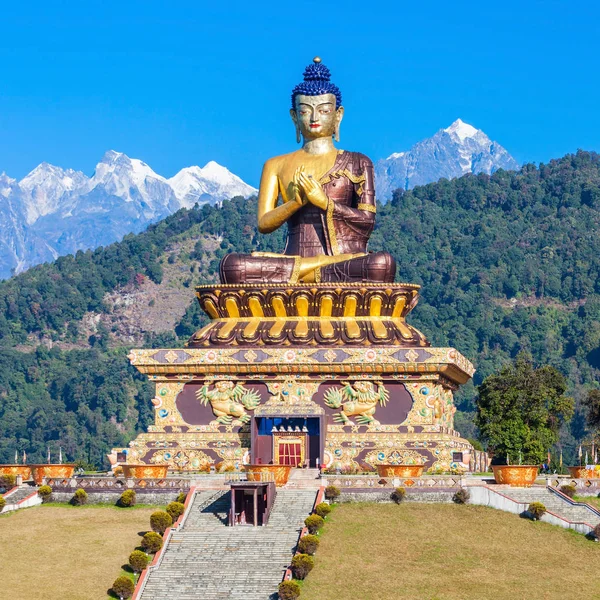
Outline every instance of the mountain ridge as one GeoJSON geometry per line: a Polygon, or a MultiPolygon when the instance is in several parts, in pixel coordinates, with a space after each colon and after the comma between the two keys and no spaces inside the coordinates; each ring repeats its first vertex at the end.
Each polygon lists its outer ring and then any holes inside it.
{"type": "Polygon", "coordinates": [[[19,181],[4,174],[0,180],[0,230],[4,235],[0,248],[0,280],[38,264],[52,260],[59,256],[108,244],[121,239],[127,234],[140,232],[151,223],[162,219],[183,207],[191,208],[196,202],[214,204],[238,195],[247,197],[258,191],[215,161],[211,161],[204,167],[187,167],[170,179],[161,176],[144,162],[110,149],[101,158],[90,178],[82,172],[63,168],[43,162],[19,181]],[[187,178],[184,189],[179,185],[182,175],[191,170],[195,176],[187,178]]]}
{"type": "Polygon", "coordinates": [[[515,170],[520,167],[513,157],[501,146],[489,138],[484,132],[457,118],[449,127],[440,130],[432,136],[416,143],[407,151],[393,153],[386,158],[375,162],[376,191],[378,199],[384,202],[390,200],[394,189],[410,189],[418,185],[425,185],[443,178],[452,179],[470,172],[492,174],[498,169],[515,170]]]}

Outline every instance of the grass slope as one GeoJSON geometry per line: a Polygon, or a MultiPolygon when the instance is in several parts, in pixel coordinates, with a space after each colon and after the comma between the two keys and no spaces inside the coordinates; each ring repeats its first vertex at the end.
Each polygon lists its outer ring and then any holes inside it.
{"type": "Polygon", "coordinates": [[[25,509],[0,518],[0,559],[4,597],[13,600],[28,600],[32,598],[71,600],[95,600],[106,597],[107,591],[119,574],[120,566],[126,563],[129,555],[140,543],[139,532],[148,530],[149,518],[155,507],[137,507],[132,510],[93,506],[73,507],[48,505],[33,509],[25,509]]]}
{"type": "Polygon", "coordinates": [[[513,515],[478,506],[411,504],[396,505],[346,504],[337,507],[328,519],[316,558],[316,566],[303,585],[301,600],[475,600],[562,600],[600,597],[600,580],[592,576],[600,554],[600,547],[582,536],[547,524],[525,520],[513,515]]]}

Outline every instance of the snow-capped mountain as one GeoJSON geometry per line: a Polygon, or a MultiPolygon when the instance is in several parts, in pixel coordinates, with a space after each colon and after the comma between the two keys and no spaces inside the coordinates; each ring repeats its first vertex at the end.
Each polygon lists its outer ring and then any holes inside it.
{"type": "Polygon", "coordinates": [[[138,233],[150,224],[164,218],[181,208],[206,203],[214,204],[238,195],[249,196],[257,191],[225,168],[211,160],[205,167],[187,167],[169,180],[158,174],[142,161],[112,150],[105,154],[90,178],[81,172],[42,163],[19,182],[2,173],[0,181],[0,278],[6,278],[29,267],[78,250],[92,249],[119,240],[128,233],[138,233]]]}
{"type": "Polygon", "coordinates": [[[396,153],[375,163],[376,189],[378,199],[384,202],[390,199],[394,190],[399,188],[408,189],[444,178],[455,178],[470,172],[491,174],[500,168],[508,170],[518,169],[519,165],[509,153],[496,142],[492,141],[484,132],[458,119],[447,128],[438,131],[435,135],[416,144],[409,151],[396,153]]]}
{"type": "Polygon", "coordinates": [[[184,168],[168,181],[182,206],[191,207],[196,203],[217,202],[237,196],[242,196],[246,197],[256,193],[256,189],[250,186],[227,169],[214,161],[210,161],[202,168],[195,166],[184,168]]]}

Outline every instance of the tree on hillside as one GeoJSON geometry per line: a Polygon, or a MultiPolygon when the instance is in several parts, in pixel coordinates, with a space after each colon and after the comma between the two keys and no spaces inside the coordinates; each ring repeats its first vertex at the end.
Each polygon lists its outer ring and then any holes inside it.
{"type": "Polygon", "coordinates": [[[552,366],[533,367],[532,357],[521,351],[512,363],[501,369],[498,373],[488,376],[478,388],[476,423],[479,428],[482,440],[488,443],[488,450],[494,455],[494,462],[501,464],[508,459],[512,465],[522,460],[525,464],[540,464],[545,458],[548,451],[558,440],[559,430],[563,422],[570,420],[574,409],[574,399],[565,395],[567,385],[564,376],[552,366]]]}
{"type": "Polygon", "coordinates": [[[590,431],[593,441],[597,443],[600,436],[600,390],[596,389],[593,389],[588,392],[587,397],[583,400],[583,404],[587,412],[586,417],[586,423],[587,427],[590,431]]]}

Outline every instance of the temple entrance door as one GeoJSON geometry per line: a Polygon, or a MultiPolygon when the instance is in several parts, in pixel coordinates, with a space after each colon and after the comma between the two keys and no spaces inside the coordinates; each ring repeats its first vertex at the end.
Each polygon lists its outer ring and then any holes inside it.
{"type": "Polygon", "coordinates": [[[303,465],[305,461],[307,436],[301,433],[299,434],[294,433],[292,434],[283,433],[283,434],[273,434],[274,448],[273,456],[275,464],[286,465],[295,467],[303,465]]]}
{"type": "Polygon", "coordinates": [[[322,459],[321,434],[321,417],[307,416],[296,416],[278,415],[265,417],[261,416],[253,418],[251,429],[251,461],[255,464],[278,464],[299,467],[306,466],[314,468],[320,464],[322,459]]]}

